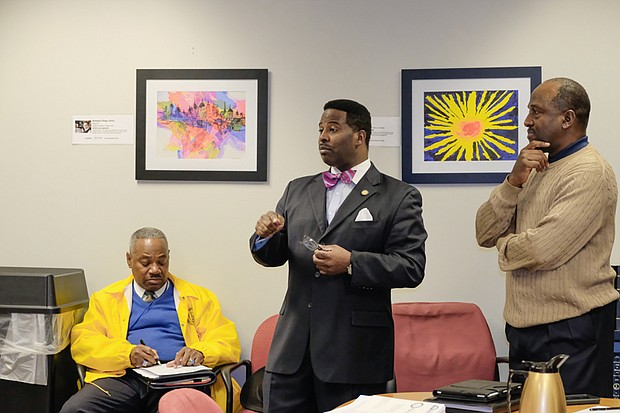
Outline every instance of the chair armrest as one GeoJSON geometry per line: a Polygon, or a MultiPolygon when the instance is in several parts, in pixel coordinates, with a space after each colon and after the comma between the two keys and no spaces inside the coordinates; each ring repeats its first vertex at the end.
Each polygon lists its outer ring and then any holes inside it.
{"type": "Polygon", "coordinates": [[[251,360],[242,360],[236,363],[227,364],[220,366],[216,368],[221,376],[226,390],[226,413],[233,413],[233,398],[234,394],[233,389],[233,384],[232,372],[236,370],[241,367],[245,367],[245,378],[247,382],[251,374],[251,360]]]}
{"type": "Polygon", "coordinates": [[[77,371],[79,383],[79,389],[82,389],[85,385],[86,366],[80,364],[76,364],[77,371]]]}
{"type": "Polygon", "coordinates": [[[496,359],[496,363],[500,364],[500,363],[504,364],[508,364],[509,363],[509,359],[508,356],[497,356],[496,359]]]}
{"type": "Polygon", "coordinates": [[[509,365],[509,357],[507,356],[496,356],[495,373],[495,380],[501,381],[500,380],[500,364],[504,364],[509,365]]]}
{"type": "Polygon", "coordinates": [[[386,393],[396,393],[397,391],[396,377],[394,376],[393,378],[386,383],[386,393]]]}

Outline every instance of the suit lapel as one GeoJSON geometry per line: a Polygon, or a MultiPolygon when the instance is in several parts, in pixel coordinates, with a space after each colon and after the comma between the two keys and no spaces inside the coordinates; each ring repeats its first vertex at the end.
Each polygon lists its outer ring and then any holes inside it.
{"type": "MultiPolygon", "coordinates": [[[[377,191],[377,187],[380,183],[380,175],[377,169],[372,164],[371,166],[364,176],[351,192],[337,211],[329,226],[324,233],[323,237],[334,231],[337,227],[341,225],[346,218],[357,211],[359,207],[374,195],[377,191]]],[[[322,221],[326,221],[324,217],[322,221]]]]}
{"type": "Polygon", "coordinates": [[[322,235],[325,231],[327,226],[326,217],[326,189],[322,179],[321,175],[317,175],[313,180],[308,187],[309,200],[318,226],[322,235]]]}

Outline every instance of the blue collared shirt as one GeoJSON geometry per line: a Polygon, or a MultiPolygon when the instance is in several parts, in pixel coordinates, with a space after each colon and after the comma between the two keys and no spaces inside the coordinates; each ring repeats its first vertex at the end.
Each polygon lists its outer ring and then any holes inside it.
{"type": "Polygon", "coordinates": [[[548,161],[552,163],[559,160],[564,158],[582,149],[588,145],[588,137],[587,135],[574,142],[553,156],[549,156],[548,161]]]}

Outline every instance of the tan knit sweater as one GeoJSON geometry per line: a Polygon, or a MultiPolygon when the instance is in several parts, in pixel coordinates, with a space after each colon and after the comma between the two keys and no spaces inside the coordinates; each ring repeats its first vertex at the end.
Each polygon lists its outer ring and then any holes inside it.
{"type": "Polygon", "coordinates": [[[490,199],[479,208],[476,218],[476,235],[479,245],[486,247],[497,247],[499,254],[499,267],[507,272],[506,289],[505,320],[514,327],[526,327],[553,322],[577,316],[618,299],[619,295],[613,286],[615,274],[610,266],[610,257],[614,239],[617,196],[617,184],[612,168],[592,146],[588,145],[577,152],[550,164],[548,169],[540,173],[533,171],[522,188],[513,187],[506,180],[491,192],[490,199]]]}

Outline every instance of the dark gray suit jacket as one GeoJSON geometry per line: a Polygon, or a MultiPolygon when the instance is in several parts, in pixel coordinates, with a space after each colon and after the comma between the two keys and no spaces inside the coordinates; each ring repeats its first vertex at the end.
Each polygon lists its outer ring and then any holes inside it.
{"type": "MultiPolygon", "coordinates": [[[[265,266],[279,266],[289,262],[288,288],[281,310],[267,364],[267,371],[284,374],[291,374],[297,371],[304,357],[308,344],[315,375],[324,382],[343,383],[383,383],[392,378],[394,350],[393,323],[391,315],[391,288],[418,286],[424,277],[426,232],[423,225],[421,196],[415,188],[381,173],[372,165],[341,206],[328,227],[326,221],[325,190],[321,174],[295,179],[289,183],[276,209],[286,219],[284,229],[275,235],[260,249],[252,253],[255,260],[265,266]],[[312,252],[300,243],[304,235],[308,235],[322,244],[337,244],[351,252],[352,275],[321,276],[312,261],[312,252]],[[372,221],[355,220],[361,210],[366,207],[372,216],[372,221]]],[[[250,238],[251,249],[255,239],[255,235],[250,238]]]]}

